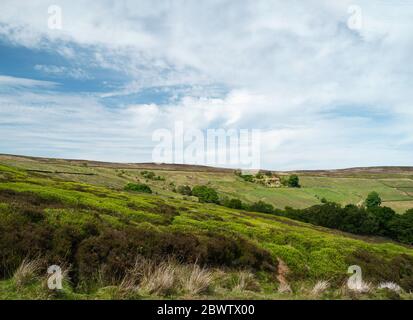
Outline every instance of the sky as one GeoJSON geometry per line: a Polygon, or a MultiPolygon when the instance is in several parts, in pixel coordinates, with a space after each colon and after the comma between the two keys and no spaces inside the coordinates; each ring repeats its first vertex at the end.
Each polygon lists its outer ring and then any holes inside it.
{"type": "Polygon", "coordinates": [[[36,156],[123,162],[151,162],[154,147],[153,134],[158,129],[172,129],[177,122],[182,123],[186,130],[206,130],[211,128],[260,130],[260,167],[278,170],[343,168],[356,166],[413,165],[413,36],[413,2],[405,0],[300,1],[248,0],[80,1],[0,0],[0,153],[36,156]],[[55,22],[56,11],[50,11],[52,5],[61,9],[61,24],[55,22]]]}

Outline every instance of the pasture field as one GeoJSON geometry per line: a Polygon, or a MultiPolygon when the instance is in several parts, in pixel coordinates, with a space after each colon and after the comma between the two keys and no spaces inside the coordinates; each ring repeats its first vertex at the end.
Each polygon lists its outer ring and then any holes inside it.
{"type": "Polygon", "coordinates": [[[396,172],[390,169],[388,173],[382,171],[368,170],[362,171],[324,172],[304,172],[299,174],[302,187],[298,189],[290,188],[268,188],[261,185],[247,182],[236,176],[231,170],[211,172],[206,169],[202,171],[189,171],[185,168],[169,170],[161,165],[157,166],[140,164],[135,165],[109,164],[89,163],[80,161],[75,163],[63,160],[39,160],[21,157],[0,156],[0,163],[12,165],[22,169],[43,171],[52,176],[73,181],[88,183],[113,188],[120,188],[132,180],[145,182],[159,194],[176,197],[171,182],[176,186],[183,185],[198,185],[207,184],[215,188],[223,195],[240,199],[246,202],[254,202],[260,200],[273,204],[277,208],[283,209],[287,206],[295,208],[304,208],[319,203],[324,198],[344,205],[349,203],[360,204],[372,190],[379,193],[385,205],[390,207],[399,213],[403,213],[408,209],[413,208],[413,176],[412,171],[402,169],[396,172]],[[142,178],[141,171],[147,168],[159,175],[165,177],[165,181],[153,181],[142,178]]]}

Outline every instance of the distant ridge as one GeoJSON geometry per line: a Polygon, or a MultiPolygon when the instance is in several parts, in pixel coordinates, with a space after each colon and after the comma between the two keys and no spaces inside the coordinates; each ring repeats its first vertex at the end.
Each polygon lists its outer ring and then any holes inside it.
{"type": "MultiPolygon", "coordinates": [[[[233,169],[201,165],[181,164],[175,164],[163,163],[159,164],[155,163],[122,163],[91,160],[74,159],[52,158],[5,154],[0,154],[0,159],[7,159],[11,160],[16,159],[23,159],[30,160],[52,164],[59,164],[86,165],[89,167],[100,167],[120,169],[144,169],[180,171],[186,171],[227,173],[236,171],[233,169]]],[[[374,166],[372,167],[359,167],[336,169],[294,170],[289,171],[267,170],[263,169],[264,172],[285,173],[294,173],[308,175],[336,175],[362,173],[370,174],[391,173],[413,173],[413,166],[374,166]]]]}

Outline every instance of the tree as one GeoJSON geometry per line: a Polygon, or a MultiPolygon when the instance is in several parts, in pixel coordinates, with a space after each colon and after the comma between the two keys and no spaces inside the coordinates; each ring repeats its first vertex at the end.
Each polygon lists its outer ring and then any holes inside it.
{"type": "Polygon", "coordinates": [[[389,223],[391,231],[392,238],[403,243],[413,244],[413,209],[409,209],[405,214],[400,215],[396,215],[393,220],[389,223]]]}
{"type": "Polygon", "coordinates": [[[300,188],[299,179],[300,178],[296,175],[291,175],[290,177],[289,175],[288,182],[288,186],[292,188],[300,188]]]}
{"type": "Polygon", "coordinates": [[[381,205],[382,201],[378,193],[373,191],[367,197],[365,201],[365,205],[367,208],[371,208],[378,207],[381,205]]]}
{"type": "Polygon", "coordinates": [[[388,207],[383,207],[375,206],[369,208],[368,211],[372,213],[374,216],[378,224],[378,229],[377,234],[383,236],[392,236],[391,229],[390,231],[393,220],[396,218],[397,215],[394,210],[388,207]]]}
{"type": "Polygon", "coordinates": [[[219,203],[219,198],[217,193],[215,189],[205,186],[194,186],[192,190],[192,195],[198,197],[198,198],[200,202],[213,203],[219,203]]]}

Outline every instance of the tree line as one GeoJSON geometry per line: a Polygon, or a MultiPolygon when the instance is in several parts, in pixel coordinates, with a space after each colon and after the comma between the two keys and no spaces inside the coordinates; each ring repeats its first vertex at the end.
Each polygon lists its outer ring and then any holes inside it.
{"type": "Polygon", "coordinates": [[[249,204],[243,202],[239,199],[226,197],[220,198],[216,190],[207,186],[196,186],[192,189],[188,186],[181,186],[176,190],[181,194],[198,197],[200,202],[215,203],[229,208],[277,215],[312,224],[356,234],[387,237],[399,242],[409,244],[413,244],[413,209],[408,210],[405,214],[398,214],[392,209],[385,206],[381,206],[382,201],[378,193],[374,192],[370,193],[362,206],[358,206],[351,204],[343,206],[337,203],[322,199],[320,204],[303,209],[295,209],[287,206],[284,210],[275,208],[272,204],[267,203],[263,201],[259,201],[249,204]]]}

